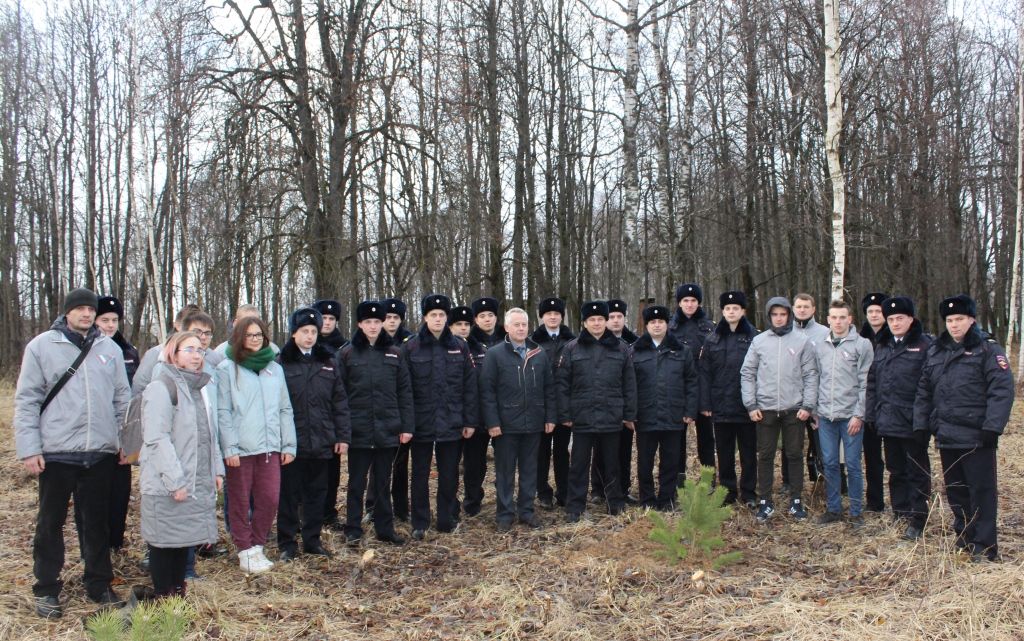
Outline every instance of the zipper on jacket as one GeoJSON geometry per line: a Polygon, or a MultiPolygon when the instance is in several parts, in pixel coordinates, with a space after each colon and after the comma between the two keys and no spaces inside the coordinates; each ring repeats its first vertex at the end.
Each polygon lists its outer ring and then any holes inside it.
{"type": "Polygon", "coordinates": [[[782,379],[781,356],[781,348],[782,338],[777,336],[778,349],[777,350],[777,369],[778,379],[776,384],[777,388],[777,396],[776,411],[781,412],[781,385],[782,379]]]}
{"type": "MultiPolygon", "coordinates": [[[[836,361],[839,347],[833,343],[833,356],[831,378],[830,400],[829,415],[830,416],[829,421],[834,420],[835,416],[835,401],[834,403],[836,361]]],[[[840,344],[841,345],[843,341],[841,339],[840,344]]]]}
{"type": "Polygon", "coordinates": [[[85,451],[91,451],[91,420],[92,416],[91,407],[91,394],[89,382],[88,367],[88,363],[83,363],[82,367],[86,389],[87,413],[87,438],[85,451]]]}

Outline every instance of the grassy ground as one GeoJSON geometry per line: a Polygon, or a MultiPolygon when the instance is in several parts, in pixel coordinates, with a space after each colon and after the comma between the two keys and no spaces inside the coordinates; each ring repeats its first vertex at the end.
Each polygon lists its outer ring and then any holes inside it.
{"type": "MultiPolygon", "coordinates": [[[[937,476],[935,506],[923,542],[903,543],[888,516],[870,515],[866,532],[856,535],[842,523],[820,528],[779,518],[769,530],[752,526],[752,512],[740,507],[724,530],[729,550],[742,550],[745,560],[695,581],[696,561],[672,566],[653,554],[656,548],[647,538],[651,522],[636,508],[617,518],[597,514],[575,526],[565,525],[562,513],[539,511],[549,526],[539,531],[517,527],[508,535],[498,535],[493,522],[493,494],[489,491],[482,516],[465,521],[465,531],[451,536],[428,532],[428,541],[396,549],[367,539],[364,549],[348,552],[337,537],[326,533],[325,544],[339,553],[327,562],[298,562],[256,577],[244,577],[234,560],[199,560],[202,581],[190,583],[190,598],[200,614],[192,639],[571,639],[575,640],[688,639],[985,639],[1024,639],[1024,441],[1020,408],[1000,445],[1000,564],[973,565],[950,553],[949,515],[937,476]]],[[[0,639],[83,639],[83,618],[95,610],[80,584],[82,569],[73,528],[66,529],[66,617],[52,624],[36,617],[31,605],[31,542],[36,511],[36,484],[16,459],[10,425],[12,389],[0,387],[0,639]]],[[[129,519],[130,541],[127,554],[115,556],[117,590],[126,595],[127,586],[150,581],[138,568],[143,546],[137,534],[137,495],[129,519]]],[[[271,542],[267,556],[277,558],[271,542]]]]}

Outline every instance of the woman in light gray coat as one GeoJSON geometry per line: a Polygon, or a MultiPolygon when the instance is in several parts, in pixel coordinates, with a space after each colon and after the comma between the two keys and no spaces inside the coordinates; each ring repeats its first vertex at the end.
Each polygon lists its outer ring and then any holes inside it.
{"type": "Polygon", "coordinates": [[[162,360],[166,363],[161,374],[143,392],[142,419],[144,444],[140,453],[141,535],[151,546],[150,567],[155,592],[161,596],[185,595],[185,574],[189,548],[217,541],[216,497],[222,485],[224,466],[218,442],[215,404],[207,389],[212,377],[202,369],[205,352],[197,335],[190,331],[171,335],[163,349],[162,360]]]}

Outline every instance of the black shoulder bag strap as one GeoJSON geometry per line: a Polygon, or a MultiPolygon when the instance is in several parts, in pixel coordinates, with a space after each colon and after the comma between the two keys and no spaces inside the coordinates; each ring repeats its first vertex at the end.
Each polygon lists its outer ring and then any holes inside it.
{"type": "Polygon", "coordinates": [[[42,414],[54,398],[75,374],[87,356],[95,339],[95,335],[85,341],[78,356],[72,364],[64,373],[47,395],[40,407],[39,413],[42,414]]]}

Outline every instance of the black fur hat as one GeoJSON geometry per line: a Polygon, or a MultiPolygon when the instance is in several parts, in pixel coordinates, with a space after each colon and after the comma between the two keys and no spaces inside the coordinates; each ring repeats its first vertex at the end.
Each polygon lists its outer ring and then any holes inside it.
{"type": "Polygon", "coordinates": [[[472,325],[475,317],[473,309],[467,306],[456,306],[449,311],[448,322],[449,326],[456,322],[466,322],[472,325]]]}
{"type": "MultiPolygon", "coordinates": [[[[915,305],[911,298],[904,296],[897,296],[884,299],[881,304],[883,315],[886,319],[891,315],[904,314],[911,317],[915,317],[915,305]]],[[[878,304],[873,302],[870,304],[878,304]]]]}
{"type": "Polygon", "coordinates": [[[565,318],[566,304],[562,299],[555,297],[550,297],[542,300],[538,307],[538,315],[542,317],[545,313],[553,311],[558,312],[565,318]]]}
{"type": "Polygon", "coordinates": [[[358,304],[356,310],[356,323],[369,319],[377,319],[383,322],[386,318],[387,311],[381,302],[371,300],[367,300],[358,304]]]}
{"type": "Polygon", "coordinates": [[[943,319],[950,315],[961,314],[976,318],[976,305],[974,300],[968,296],[963,294],[959,294],[942,300],[940,304],[940,314],[943,319]]]}
{"type": "Polygon", "coordinates": [[[499,312],[499,303],[496,298],[488,297],[480,297],[471,302],[471,306],[474,316],[484,312],[491,312],[498,316],[499,312]]]}
{"type": "Polygon", "coordinates": [[[693,297],[697,299],[698,303],[702,303],[703,297],[702,289],[699,285],[691,283],[684,283],[677,288],[676,293],[676,299],[677,305],[684,297],[693,297]]]}
{"type": "Polygon", "coordinates": [[[397,298],[386,298],[379,302],[384,306],[386,313],[390,313],[397,314],[404,321],[405,319],[407,308],[406,304],[401,300],[397,298]]]}
{"type": "Polygon", "coordinates": [[[98,306],[96,312],[97,317],[103,314],[110,313],[116,313],[119,319],[123,319],[124,313],[123,305],[120,300],[112,296],[99,296],[97,300],[98,306]]]}
{"type": "Polygon", "coordinates": [[[622,313],[624,316],[626,313],[628,308],[627,303],[620,299],[608,299],[607,304],[609,309],[609,313],[615,312],[622,313]]]}
{"type": "Polygon", "coordinates": [[[421,302],[421,313],[424,316],[431,311],[436,310],[444,311],[446,314],[450,311],[452,306],[449,297],[441,294],[432,294],[423,298],[421,302]]]}
{"type": "Polygon", "coordinates": [[[744,292],[737,290],[732,290],[721,293],[720,297],[720,308],[723,309],[726,305],[733,304],[739,305],[745,310],[747,306],[747,297],[744,292]]]}
{"type": "Polygon", "coordinates": [[[652,305],[645,308],[642,313],[643,319],[645,325],[653,320],[663,320],[667,322],[669,321],[672,315],[668,307],[659,305],[652,305]]]}
{"type": "Polygon", "coordinates": [[[341,314],[342,306],[338,301],[329,299],[322,299],[313,303],[312,308],[316,309],[322,315],[332,315],[337,319],[341,319],[341,314]]]}
{"type": "Polygon", "coordinates": [[[315,325],[319,333],[323,326],[323,319],[321,313],[313,307],[306,307],[297,310],[292,313],[289,318],[289,333],[294,334],[302,327],[309,325],[315,325]]]}
{"type": "MultiPolygon", "coordinates": [[[[883,305],[884,302],[889,299],[888,295],[882,292],[871,292],[864,297],[861,304],[862,311],[866,313],[868,307],[875,305],[883,305]]],[[[906,313],[904,312],[892,312],[895,313],[906,313]]],[[[914,314],[908,314],[912,316],[914,314]]]]}
{"type": "Polygon", "coordinates": [[[592,316],[602,316],[607,320],[609,316],[609,311],[607,303],[604,301],[599,300],[587,302],[581,306],[581,322],[592,316]]]}

